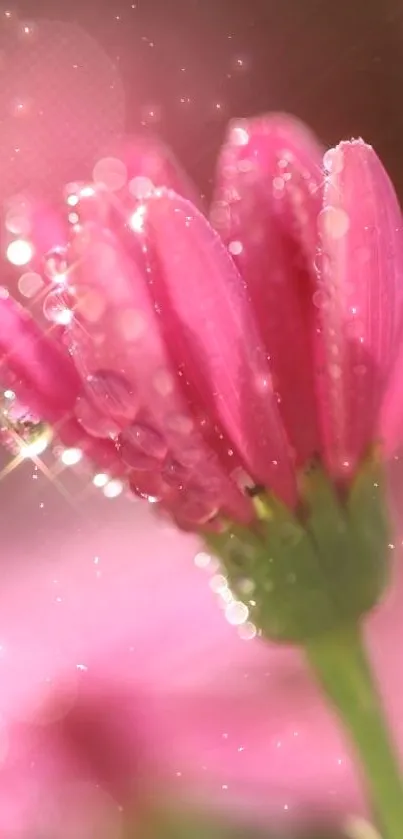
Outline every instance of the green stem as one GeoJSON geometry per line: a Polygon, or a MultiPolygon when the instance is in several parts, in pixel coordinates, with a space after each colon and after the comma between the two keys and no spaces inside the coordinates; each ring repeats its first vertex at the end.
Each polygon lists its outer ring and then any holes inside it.
{"type": "Polygon", "coordinates": [[[394,748],[389,736],[377,689],[365,651],[361,633],[358,626],[342,630],[309,643],[306,650],[309,660],[328,697],[331,701],[351,738],[359,758],[376,817],[384,839],[403,839],[403,791],[402,778],[394,748]]]}

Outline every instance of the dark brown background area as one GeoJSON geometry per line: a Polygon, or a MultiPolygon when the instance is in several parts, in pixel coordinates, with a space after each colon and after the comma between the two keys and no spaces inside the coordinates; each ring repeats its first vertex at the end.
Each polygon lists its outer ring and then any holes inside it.
{"type": "Polygon", "coordinates": [[[384,159],[403,196],[403,115],[402,100],[403,78],[403,4],[398,0],[232,0],[72,0],[26,0],[16,5],[4,6],[31,20],[45,18],[73,21],[85,29],[103,46],[121,72],[126,95],[126,127],[131,132],[139,129],[145,109],[155,106],[158,115],[152,126],[173,148],[201,187],[207,191],[216,153],[228,118],[275,109],[291,111],[310,123],[326,143],[330,144],[345,136],[361,135],[374,144],[384,159]],[[191,103],[181,103],[181,97],[190,97],[191,103]]]}

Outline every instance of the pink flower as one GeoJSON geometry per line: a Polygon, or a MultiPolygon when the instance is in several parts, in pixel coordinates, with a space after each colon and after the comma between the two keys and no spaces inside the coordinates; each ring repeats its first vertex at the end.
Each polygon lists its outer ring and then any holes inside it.
{"type": "MultiPolygon", "coordinates": [[[[189,186],[155,149],[151,160],[142,146],[125,158],[130,188],[85,187],[69,197],[71,230],[67,238],[54,216],[32,210],[30,221],[34,242],[46,241],[51,223],[57,231],[58,245],[69,239],[67,256],[55,250],[46,262],[53,284],[44,301],[45,316],[57,325],[46,333],[5,294],[0,300],[0,346],[3,354],[2,381],[37,416],[52,424],[64,445],[78,447],[109,477],[124,480],[135,494],[159,504],[183,530],[214,530],[225,519],[249,525],[256,513],[245,484],[265,487],[295,511],[300,497],[300,473],[318,456],[335,485],[345,486],[354,477],[368,449],[379,442],[390,448],[383,432],[399,426],[400,398],[394,366],[400,348],[403,262],[400,211],[391,184],[373,150],[361,141],[345,142],[324,155],[307,130],[288,118],[276,116],[233,125],[220,162],[211,219],[219,234],[187,197],[189,186]]],[[[269,725],[270,761],[263,748],[261,722],[251,731],[252,695],[240,700],[233,731],[245,721],[245,736],[253,738],[254,756],[238,776],[272,788],[295,766],[295,779],[286,786],[294,796],[293,813],[301,802],[331,808],[330,795],[339,795],[339,767],[345,765],[338,738],[327,741],[329,721],[315,706],[314,735],[307,723],[310,750],[315,736],[321,737],[311,765],[287,714],[297,692],[287,690],[273,700],[272,713],[301,759],[282,756],[283,737],[272,741],[269,725]],[[333,757],[327,776],[321,746],[333,757]]],[[[205,729],[198,711],[206,708],[206,698],[175,698],[175,714],[153,714],[144,681],[139,694],[145,693],[145,754],[158,757],[157,778],[162,766],[172,772],[172,757],[185,766],[189,789],[200,784],[200,755],[210,741],[209,723],[205,729]]],[[[76,753],[83,719],[94,716],[94,696],[71,723],[72,757],[65,755],[65,730],[58,742],[65,757],[44,767],[45,780],[76,776],[82,764],[76,753]]],[[[138,741],[129,741],[139,724],[119,692],[100,706],[116,709],[125,725],[117,760],[137,753],[138,741]]],[[[125,785],[133,770],[125,766],[115,773],[113,753],[107,748],[106,774],[111,780],[113,796],[130,797],[125,785]]],[[[98,736],[84,748],[85,771],[99,779],[103,763],[97,756],[98,736]]],[[[345,769],[343,792],[335,808],[345,811],[346,801],[360,807],[349,768],[345,769]]],[[[214,777],[234,767],[232,806],[245,790],[238,787],[233,754],[221,763],[220,748],[214,777]]],[[[224,693],[210,705],[219,729],[227,724],[230,708],[224,693]]],[[[298,691],[298,715],[316,695],[302,677],[303,692],[298,691]]],[[[280,666],[300,675],[293,656],[278,652],[280,666]]],[[[131,596],[123,636],[134,623],[131,596]]],[[[262,683],[256,680],[256,713],[261,710],[262,683]]],[[[289,803],[283,800],[275,815],[288,813],[289,803]]],[[[157,610],[164,633],[170,622],[157,610]]],[[[118,605],[119,626],[127,612],[118,605]]],[[[219,798],[231,785],[222,780],[219,798]]]]}
{"type": "MultiPolygon", "coordinates": [[[[325,154],[304,127],[289,117],[274,116],[233,124],[219,161],[216,192],[211,215],[221,239],[186,196],[190,188],[162,153],[139,144],[124,153],[130,184],[112,192],[101,187],[85,188],[67,199],[74,208],[64,280],[45,297],[44,314],[65,326],[61,334],[44,334],[8,299],[0,300],[1,346],[7,361],[3,369],[16,393],[38,414],[53,423],[64,443],[83,446],[91,460],[127,480],[134,493],[160,503],[184,529],[197,529],[221,515],[246,523],[255,516],[245,491],[245,481],[268,488],[293,508],[298,500],[298,473],[317,455],[337,482],[351,477],[368,448],[383,439],[380,420],[401,335],[403,260],[400,211],[392,186],[373,149],[360,140],[343,143],[325,154]]],[[[44,241],[55,220],[42,212],[33,214],[34,239],[44,241]]]]}

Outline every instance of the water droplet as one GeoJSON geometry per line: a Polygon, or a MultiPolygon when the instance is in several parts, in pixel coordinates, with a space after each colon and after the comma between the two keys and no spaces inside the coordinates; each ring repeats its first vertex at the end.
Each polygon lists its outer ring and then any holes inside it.
{"type": "Polygon", "coordinates": [[[67,326],[72,322],[73,316],[73,303],[70,295],[65,289],[55,289],[48,293],[43,304],[43,312],[46,319],[59,325],[67,326]]]}
{"type": "Polygon", "coordinates": [[[120,454],[124,462],[130,467],[141,471],[158,468],[161,464],[167,453],[167,445],[162,435],[151,427],[145,424],[136,423],[123,432],[119,439],[119,448],[120,454]]]}
{"type": "Polygon", "coordinates": [[[278,194],[283,192],[285,187],[285,182],[283,177],[276,176],[273,180],[273,187],[276,193],[278,194]]]}
{"type": "Polygon", "coordinates": [[[195,490],[190,491],[186,491],[175,510],[175,512],[180,522],[186,522],[187,524],[200,525],[212,520],[218,512],[218,507],[207,497],[195,490]]]}
{"type": "Polygon", "coordinates": [[[329,371],[331,376],[333,380],[337,381],[341,379],[342,375],[342,369],[340,365],[336,363],[329,365],[329,371]]]}
{"type": "Polygon", "coordinates": [[[314,293],[312,298],[314,306],[318,308],[318,309],[322,309],[326,304],[327,300],[328,302],[328,297],[325,291],[321,289],[317,289],[314,293]]]}
{"type": "MultiPolygon", "coordinates": [[[[314,263],[314,268],[317,274],[323,282],[324,280],[328,281],[332,279],[332,261],[329,255],[323,252],[319,252],[316,256],[314,263]]],[[[327,285],[323,290],[329,293],[329,289],[327,285]]]]}
{"type": "Polygon", "coordinates": [[[106,414],[132,416],[136,410],[137,402],[134,388],[131,384],[123,375],[110,370],[99,370],[95,374],[87,376],[86,384],[94,401],[106,414]]]}
{"type": "Polygon", "coordinates": [[[6,213],[5,225],[8,231],[18,236],[26,236],[30,233],[31,229],[30,208],[22,203],[21,205],[11,209],[6,213]]]}
{"type": "Polygon", "coordinates": [[[119,190],[125,186],[127,179],[127,169],[123,161],[117,158],[111,157],[107,157],[98,161],[94,167],[93,172],[93,182],[110,191],[114,191],[119,190]]]}
{"type": "Polygon", "coordinates": [[[201,447],[200,442],[197,438],[195,439],[189,438],[183,441],[184,445],[181,446],[180,454],[182,466],[190,470],[194,470],[206,456],[205,450],[201,447]]]}
{"type": "Polygon", "coordinates": [[[78,397],[75,406],[75,414],[78,421],[87,432],[92,436],[102,438],[115,438],[119,434],[120,428],[111,418],[103,415],[96,406],[84,397],[78,397]]]}
{"type": "Polygon", "coordinates": [[[319,215],[318,220],[319,225],[324,235],[335,240],[342,238],[347,234],[350,226],[350,220],[346,211],[340,208],[329,205],[323,209],[319,215]]]}
{"type": "Polygon", "coordinates": [[[68,268],[67,253],[66,248],[61,247],[57,247],[48,252],[45,257],[45,273],[48,278],[53,281],[60,281],[64,278],[68,268]]]}
{"type": "Polygon", "coordinates": [[[249,134],[245,127],[240,124],[231,127],[229,138],[229,142],[235,146],[244,146],[248,144],[249,140],[249,134]]]}
{"type": "Polygon", "coordinates": [[[344,166],[343,151],[339,148],[330,148],[324,155],[323,162],[325,170],[330,174],[338,174],[342,172],[344,166]]]}
{"type": "Polygon", "coordinates": [[[249,616],[249,611],[246,605],[240,602],[234,601],[232,603],[228,604],[225,610],[225,616],[227,620],[230,624],[235,626],[239,626],[245,623],[249,616]]]}
{"type": "Polygon", "coordinates": [[[144,233],[144,229],[146,214],[146,207],[140,204],[130,217],[129,222],[130,227],[135,233],[140,234],[144,233]]]}
{"type": "Polygon", "coordinates": [[[228,249],[232,256],[237,256],[241,254],[243,250],[243,246],[241,242],[237,240],[236,240],[229,242],[228,249]]]}
{"type": "Polygon", "coordinates": [[[223,228],[227,226],[230,222],[231,212],[227,201],[217,201],[213,203],[210,214],[210,217],[212,225],[217,228],[223,228]]]}
{"type": "Polygon", "coordinates": [[[175,489],[182,490],[185,484],[189,479],[190,474],[188,468],[173,458],[169,457],[165,462],[162,471],[162,477],[167,485],[175,489]]]}
{"type": "Polygon", "coordinates": [[[237,467],[231,474],[231,478],[243,492],[247,489],[251,489],[255,486],[255,482],[247,472],[241,467],[237,467]]]}
{"type": "Polygon", "coordinates": [[[71,182],[66,185],[64,191],[65,199],[67,204],[72,207],[76,206],[79,201],[78,194],[80,190],[80,185],[76,182],[71,182]]]}
{"type": "Polygon", "coordinates": [[[161,501],[164,494],[164,486],[160,474],[156,472],[145,471],[140,474],[132,475],[129,480],[129,486],[131,491],[135,496],[151,503],[155,503],[161,501]]]}
{"type": "Polygon", "coordinates": [[[146,330],[147,324],[143,314],[140,310],[132,309],[129,308],[118,312],[116,316],[117,325],[118,329],[121,333],[123,338],[129,342],[136,341],[142,337],[146,330]]]}
{"type": "Polygon", "coordinates": [[[134,197],[138,200],[143,200],[151,194],[154,190],[154,185],[152,181],[148,178],[144,176],[136,176],[130,181],[129,186],[129,190],[134,197]]]}
{"type": "Polygon", "coordinates": [[[174,380],[172,376],[168,370],[162,369],[154,373],[153,380],[153,385],[155,390],[162,396],[167,396],[171,394],[174,390],[174,380]]]}
{"type": "Polygon", "coordinates": [[[184,414],[176,413],[167,416],[165,420],[165,424],[168,429],[179,434],[187,435],[191,433],[194,428],[194,422],[188,415],[184,414]]]}

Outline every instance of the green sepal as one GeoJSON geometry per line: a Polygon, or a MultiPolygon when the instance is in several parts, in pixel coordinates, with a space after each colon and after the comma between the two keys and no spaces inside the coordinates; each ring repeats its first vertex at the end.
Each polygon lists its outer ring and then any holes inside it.
{"type": "Polygon", "coordinates": [[[301,489],[303,501],[308,512],[306,526],[314,541],[324,574],[331,585],[330,591],[333,609],[341,624],[354,622],[374,606],[382,593],[388,578],[388,553],[389,531],[385,507],[385,490],[382,468],[376,457],[372,455],[363,461],[348,491],[336,488],[318,462],[312,465],[308,473],[303,476],[301,489]]]}
{"type": "Polygon", "coordinates": [[[362,577],[366,577],[367,584],[366,591],[362,587],[362,596],[367,598],[368,609],[379,599],[387,585],[389,577],[391,554],[390,550],[391,528],[387,508],[387,495],[385,474],[376,453],[362,464],[351,487],[348,502],[348,510],[351,532],[354,536],[356,548],[355,561],[358,577],[360,569],[362,577]]]}
{"type": "Polygon", "coordinates": [[[300,477],[300,506],[294,513],[273,495],[261,493],[254,500],[257,520],[252,528],[229,523],[223,532],[203,534],[208,547],[222,560],[229,584],[235,596],[248,607],[251,619],[266,637],[279,641],[304,644],[311,639],[357,620],[375,605],[384,590],[388,574],[388,546],[389,538],[382,470],[376,458],[372,456],[363,462],[348,492],[334,485],[319,463],[313,463],[300,477]]]}

